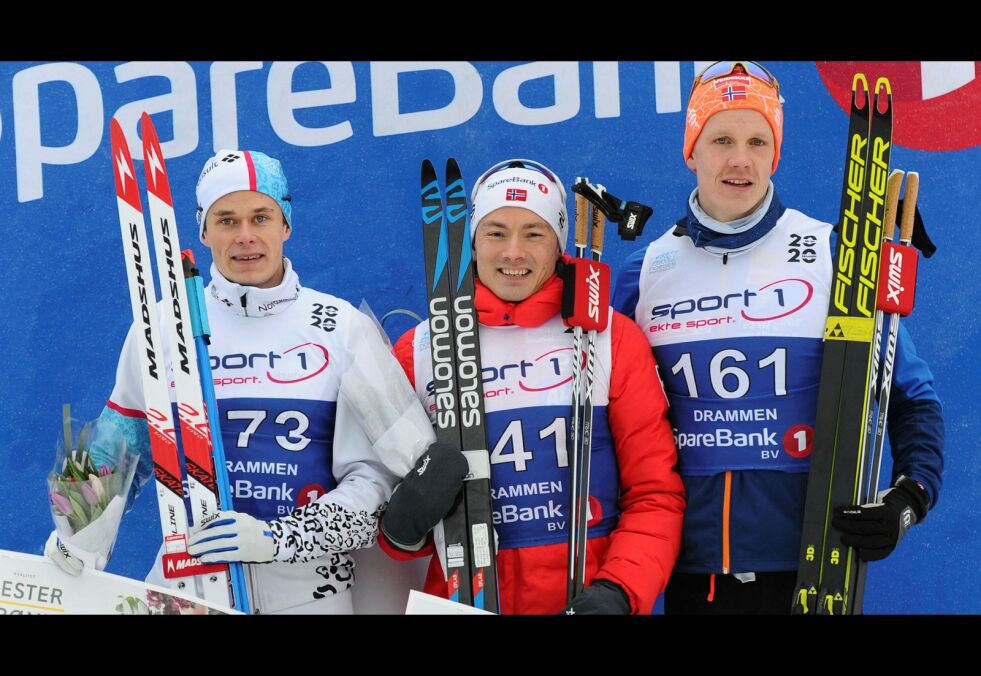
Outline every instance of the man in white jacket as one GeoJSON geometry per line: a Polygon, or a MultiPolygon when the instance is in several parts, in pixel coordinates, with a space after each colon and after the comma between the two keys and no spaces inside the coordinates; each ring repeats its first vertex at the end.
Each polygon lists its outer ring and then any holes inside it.
{"type": "MultiPolygon", "coordinates": [[[[348,552],[374,544],[380,515],[395,485],[434,439],[429,420],[373,321],[345,300],[304,287],[282,249],[292,233],[292,204],[281,163],[257,151],[221,150],[205,164],[197,185],[199,237],[212,253],[211,282],[204,291],[212,333],[211,362],[235,511],[222,513],[189,538],[189,552],[203,561],[241,561],[265,564],[251,566],[252,602],[255,612],[350,613],[354,564],[348,552]]],[[[140,484],[151,476],[149,445],[134,334],[130,330],[120,358],[115,386],[104,413],[141,453],[140,484]]],[[[77,571],[81,568],[52,535],[45,551],[64,568],[77,571]]],[[[147,580],[159,582],[160,558],[147,580]]]]}

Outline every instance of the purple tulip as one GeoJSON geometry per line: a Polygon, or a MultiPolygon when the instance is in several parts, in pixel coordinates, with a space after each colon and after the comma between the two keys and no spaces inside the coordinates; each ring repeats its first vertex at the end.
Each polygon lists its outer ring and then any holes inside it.
{"type": "Polygon", "coordinates": [[[68,516],[73,513],[73,508],[69,500],[57,492],[50,492],[50,498],[52,503],[63,515],[68,516]]]}
{"type": "Polygon", "coordinates": [[[84,498],[89,505],[93,505],[98,502],[99,498],[95,491],[91,487],[88,483],[83,483],[81,487],[81,491],[84,498]]]}
{"type": "Polygon", "coordinates": [[[111,474],[111,470],[105,465],[101,465],[97,474],[101,477],[109,476],[111,474]]]}

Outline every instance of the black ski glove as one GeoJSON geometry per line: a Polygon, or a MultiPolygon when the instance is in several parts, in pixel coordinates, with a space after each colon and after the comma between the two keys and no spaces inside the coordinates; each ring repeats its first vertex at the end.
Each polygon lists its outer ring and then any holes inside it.
{"type": "Polygon", "coordinates": [[[468,462],[458,448],[435,441],[419,459],[414,467],[396,488],[390,500],[381,525],[381,530],[392,543],[407,549],[415,549],[428,533],[450,510],[461,489],[465,477],[469,470],[468,462]]]}
{"type": "Polygon", "coordinates": [[[611,581],[602,580],[596,580],[582,591],[562,613],[568,615],[630,615],[630,605],[628,596],[621,587],[611,581]]]}
{"type": "Polygon", "coordinates": [[[876,561],[888,556],[911,527],[925,518],[929,504],[929,496],[920,483],[901,475],[895,487],[885,493],[882,503],[862,505],[840,506],[835,509],[832,525],[840,531],[842,544],[857,548],[858,557],[866,561],[876,561]]]}

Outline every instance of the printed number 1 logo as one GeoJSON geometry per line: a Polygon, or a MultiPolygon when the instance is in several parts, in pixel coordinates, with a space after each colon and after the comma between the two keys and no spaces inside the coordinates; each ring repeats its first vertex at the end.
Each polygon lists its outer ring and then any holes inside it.
{"type": "Polygon", "coordinates": [[[794,458],[806,458],[812,453],[814,432],[813,427],[805,424],[800,424],[791,427],[785,432],[782,438],[782,445],[785,451],[794,458]]]}

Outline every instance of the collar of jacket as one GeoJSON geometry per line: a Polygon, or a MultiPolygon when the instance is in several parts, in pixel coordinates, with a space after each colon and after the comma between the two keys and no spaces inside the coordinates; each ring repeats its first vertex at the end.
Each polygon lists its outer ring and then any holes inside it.
{"type": "Polygon", "coordinates": [[[301,288],[298,278],[289,260],[284,257],[285,271],[283,281],[276,287],[268,288],[240,285],[224,278],[213,262],[210,269],[211,279],[207,292],[230,312],[241,316],[252,317],[259,317],[275,315],[286,311],[298,298],[301,288]]]}
{"type": "Polygon", "coordinates": [[[761,239],[771,231],[786,209],[782,204],[771,181],[767,195],[760,207],[745,217],[729,223],[722,223],[714,220],[702,211],[697,202],[696,189],[689,199],[685,217],[678,221],[675,234],[688,236],[696,248],[711,248],[723,251],[733,251],[746,248],[761,239]]]}
{"type": "MultiPolygon", "coordinates": [[[[516,303],[509,302],[499,298],[476,277],[475,282],[475,305],[480,323],[487,326],[504,326],[515,325],[527,328],[538,327],[561,311],[562,281],[558,274],[553,274],[540,289],[524,300],[516,303]]],[[[572,260],[568,254],[563,254],[561,261],[568,262],[572,260]]]]}

